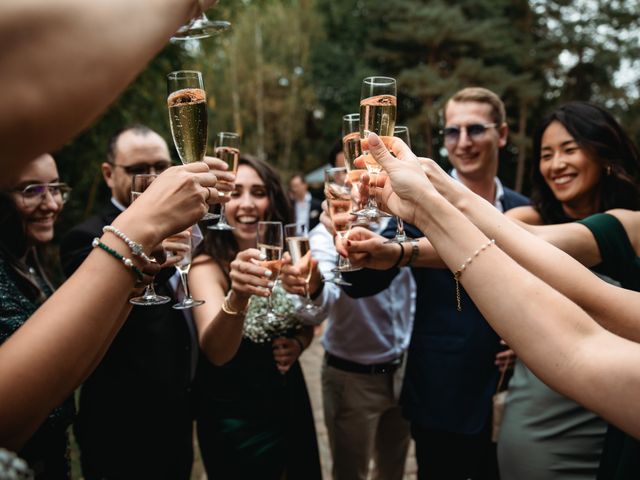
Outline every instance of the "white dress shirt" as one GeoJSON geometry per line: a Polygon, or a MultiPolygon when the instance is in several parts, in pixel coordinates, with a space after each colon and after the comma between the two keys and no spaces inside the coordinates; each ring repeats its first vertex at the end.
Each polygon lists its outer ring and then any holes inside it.
{"type": "Polygon", "coordinates": [[[308,230],[309,226],[309,221],[311,205],[312,196],[308,191],[302,201],[295,201],[295,211],[296,223],[301,224],[305,224],[308,230]]]}
{"type": "MultiPolygon", "coordinates": [[[[387,289],[373,296],[355,299],[345,294],[339,286],[331,283],[325,283],[321,292],[313,302],[323,308],[325,314],[305,318],[310,324],[327,317],[327,323],[322,340],[322,344],[327,352],[341,358],[366,365],[385,363],[395,360],[407,350],[409,344],[415,309],[416,288],[414,280],[409,268],[402,268],[387,289]]],[[[333,276],[331,269],[335,267],[338,253],[335,249],[332,236],[323,225],[319,224],[310,232],[310,242],[313,258],[319,262],[319,268],[323,276],[333,276]]]]}

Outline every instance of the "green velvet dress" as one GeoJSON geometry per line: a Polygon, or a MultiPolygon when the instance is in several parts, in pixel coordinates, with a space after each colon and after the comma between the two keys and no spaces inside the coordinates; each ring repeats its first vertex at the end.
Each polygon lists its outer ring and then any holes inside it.
{"type": "Polygon", "coordinates": [[[245,333],[235,357],[225,365],[216,367],[201,355],[195,381],[197,408],[196,420],[200,450],[209,479],[313,480],[321,477],[314,422],[305,381],[299,363],[295,362],[285,375],[277,370],[273,356],[271,340],[278,337],[291,335],[302,327],[293,314],[293,306],[288,295],[276,286],[273,293],[274,310],[287,318],[280,329],[277,325],[266,325],[261,330],[255,317],[265,311],[266,299],[253,297],[245,321],[245,333]]]}

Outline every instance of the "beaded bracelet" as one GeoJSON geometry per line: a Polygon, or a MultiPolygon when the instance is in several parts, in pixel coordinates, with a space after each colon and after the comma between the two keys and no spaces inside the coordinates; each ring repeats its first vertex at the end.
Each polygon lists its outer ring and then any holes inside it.
{"type": "Polygon", "coordinates": [[[404,256],[404,252],[405,253],[403,244],[400,241],[398,244],[400,247],[400,254],[398,258],[394,264],[390,267],[390,269],[394,269],[394,268],[398,267],[404,256]]]}
{"type": "Polygon", "coordinates": [[[478,249],[474,253],[473,255],[466,259],[465,263],[462,263],[458,270],[453,274],[456,286],[456,292],[457,310],[462,312],[461,301],[461,297],[459,281],[460,277],[469,264],[471,264],[474,258],[476,257],[486,249],[491,246],[495,244],[495,239],[491,239],[491,240],[484,244],[478,249]]]}
{"type": "Polygon", "coordinates": [[[132,260],[125,257],[115,250],[111,248],[102,242],[96,237],[92,242],[92,247],[95,248],[97,247],[103,250],[109,254],[113,257],[122,262],[124,265],[132,270],[138,282],[144,282],[144,274],[138,267],[134,265],[132,260]]]}
{"type": "Polygon", "coordinates": [[[103,232],[106,233],[108,232],[113,234],[127,244],[130,250],[133,255],[142,259],[147,263],[153,263],[157,260],[146,255],[141,244],[136,242],[132,240],[125,234],[121,231],[112,225],[108,225],[103,227],[103,232]]]}

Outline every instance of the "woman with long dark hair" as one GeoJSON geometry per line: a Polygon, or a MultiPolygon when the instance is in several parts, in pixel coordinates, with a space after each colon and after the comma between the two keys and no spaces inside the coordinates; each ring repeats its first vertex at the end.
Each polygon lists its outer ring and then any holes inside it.
{"type": "MultiPolygon", "coordinates": [[[[51,155],[38,156],[0,196],[0,274],[0,344],[5,341],[22,326],[41,304],[53,293],[54,289],[40,263],[37,250],[51,241],[54,234],[54,224],[68,196],[69,187],[59,181],[57,167],[51,155]]],[[[74,398],[70,397],[52,411],[33,436],[28,440],[19,453],[29,464],[37,478],[69,478],[67,427],[71,424],[74,414],[74,398]]]]}
{"type": "MultiPolygon", "coordinates": [[[[595,236],[599,243],[616,241],[620,236],[628,242],[626,234],[612,216],[586,217],[615,208],[637,210],[640,205],[640,193],[637,182],[640,172],[640,159],[636,148],[615,119],[604,109],[586,102],[571,102],[562,106],[545,118],[534,138],[534,153],[532,206],[512,210],[506,215],[529,224],[546,225],[582,220],[588,229],[583,234],[595,236]]],[[[600,460],[606,428],[605,422],[593,413],[548,387],[518,359],[510,386],[498,447],[501,478],[535,479],[540,478],[595,478],[600,460]]],[[[564,242],[579,241],[581,233],[565,232],[564,242]]],[[[631,279],[616,275],[612,282],[628,284],[631,279]]],[[[599,269],[611,277],[611,269],[604,263],[599,269]]],[[[616,261],[608,256],[608,264],[616,261]]]]}
{"type": "Polygon", "coordinates": [[[320,479],[320,471],[314,425],[304,378],[297,359],[313,338],[312,328],[303,326],[295,313],[292,299],[275,280],[274,272],[263,265],[256,238],[259,221],[278,221],[285,224],[293,221],[293,212],[277,173],[266,162],[243,156],[239,162],[234,191],[226,207],[227,221],[235,229],[229,232],[207,231],[203,253],[195,258],[189,280],[194,296],[207,302],[193,311],[202,351],[206,357],[200,360],[196,377],[198,438],[204,464],[210,478],[320,479]],[[275,311],[281,316],[278,320],[266,322],[258,318],[266,309],[266,297],[271,293],[275,311]]]}

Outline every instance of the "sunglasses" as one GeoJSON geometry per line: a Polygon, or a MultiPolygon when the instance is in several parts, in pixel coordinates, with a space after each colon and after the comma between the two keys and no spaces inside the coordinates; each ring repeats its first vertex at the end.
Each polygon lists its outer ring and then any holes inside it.
{"type": "Polygon", "coordinates": [[[63,204],[67,202],[71,189],[66,183],[44,183],[42,184],[33,184],[29,185],[22,190],[18,192],[22,199],[24,206],[28,208],[32,208],[38,206],[46,197],[48,192],[56,202],[60,204],[63,204]]]}
{"type": "Polygon", "coordinates": [[[123,169],[127,175],[136,175],[154,173],[162,173],[171,166],[171,162],[161,161],[153,164],[149,164],[141,163],[128,166],[113,164],[115,167],[119,167],[123,169]]]}
{"type": "Polygon", "coordinates": [[[443,128],[440,133],[444,136],[445,143],[450,144],[458,143],[462,129],[466,130],[467,135],[471,140],[476,140],[482,137],[485,133],[487,129],[496,127],[496,123],[478,124],[473,124],[457,126],[455,125],[443,128]]]}

